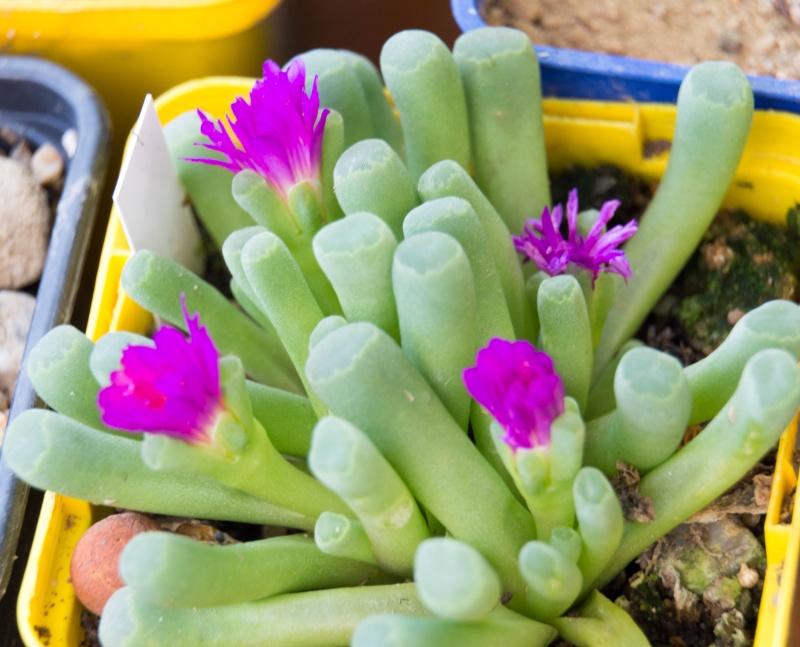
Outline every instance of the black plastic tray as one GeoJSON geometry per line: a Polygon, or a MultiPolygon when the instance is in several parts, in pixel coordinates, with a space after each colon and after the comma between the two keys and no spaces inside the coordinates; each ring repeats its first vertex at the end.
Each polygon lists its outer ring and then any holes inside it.
{"type": "MultiPolygon", "coordinates": [[[[78,134],[78,144],[73,157],[67,159],[64,186],[57,208],[45,264],[38,288],[37,299],[23,361],[23,367],[31,346],[53,327],[69,321],[73,310],[106,170],[110,143],[110,124],[105,106],[91,87],[67,70],[50,62],[34,58],[0,56],[0,124],[9,127],[35,145],[50,142],[62,151],[62,134],[73,128],[78,134]]],[[[4,594],[18,588],[27,557],[41,501],[41,493],[35,492],[29,497],[29,487],[15,477],[3,459],[0,445],[0,646],[18,644],[14,609],[17,596],[4,594]]],[[[39,404],[33,389],[23,369],[19,376],[9,413],[9,423],[22,412],[39,404]]]]}

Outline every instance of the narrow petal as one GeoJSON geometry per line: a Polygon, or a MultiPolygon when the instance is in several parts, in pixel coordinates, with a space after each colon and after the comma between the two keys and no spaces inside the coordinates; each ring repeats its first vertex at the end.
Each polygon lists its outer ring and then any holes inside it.
{"type": "Polygon", "coordinates": [[[577,241],[578,235],[578,194],[577,189],[572,189],[569,194],[566,211],[567,212],[568,230],[568,240],[570,245],[574,245],[577,241]]]}
{"type": "Polygon", "coordinates": [[[522,236],[511,236],[517,251],[525,256],[527,260],[532,260],[540,270],[552,276],[565,272],[569,258],[569,244],[562,236],[559,229],[563,216],[562,206],[558,205],[551,211],[545,206],[540,221],[529,220],[522,236]]]}
{"type": "Polygon", "coordinates": [[[605,201],[585,240],[578,232],[578,193],[574,188],[569,194],[566,211],[568,233],[566,241],[560,231],[563,210],[560,204],[551,210],[545,207],[540,221],[529,220],[521,236],[511,236],[516,250],[525,257],[524,261],[533,261],[539,269],[551,276],[565,273],[570,265],[590,271],[594,280],[602,270],[618,273],[626,279],[631,276],[631,271],[620,245],[636,233],[638,224],[634,220],[622,226],[617,225],[606,233],[605,229],[620,204],[618,200],[605,201]]]}
{"type": "Polygon", "coordinates": [[[199,145],[225,155],[225,160],[193,158],[187,161],[201,162],[223,167],[235,173],[246,168],[260,174],[285,199],[293,185],[305,181],[319,182],[322,140],[328,110],[319,111],[320,102],[316,76],[312,83],[310,92],[306,93],[306,69],[302,59],[296,59],[283,72],[274,61],[268,60],[263,64],[263,78],[257,81],[249,94],[249,102],[240,96],[231,106],[227,128],[221,120],[214,122],[201,114],[201,131],[211,142],[199,145]]]}

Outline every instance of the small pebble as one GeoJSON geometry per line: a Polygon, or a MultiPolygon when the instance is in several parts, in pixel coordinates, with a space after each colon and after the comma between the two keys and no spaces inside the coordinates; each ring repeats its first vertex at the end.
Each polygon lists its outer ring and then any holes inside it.
{"type": "Polygon", "coordinates": [[[78,141],[78,132],[74,129],[67,129],[62,136],[61,143],[64,150],[68,158],[73,158],[77,149],[78,141]]]}
{"type": "Polygon", "coordinates": [[[608,21],[614,22],[618,22],[621,18],[621,10],[616,0],[610,0],[603,5],[605,16],[608,21]]]}
{"type": "Polygon", "coordinates": [[[178,525],[174,530],[175,533],[181,535],[203,542],[213,544],[229,544],[238,543],[225,533],[210,525],[197,522],[195,520],[178,525]]]}
{"type": "Polygon", "coordinates": [[[14,131],[6,126],[0,126],[0,138],[6,145],[9,148],[13,147],[19,140],[19,135],[14,131]]]}
{"type": "Polygon", "coordinates": [[[0,289],[18,289],[33,283],[40,278],[46,255],[50,233],[51,214],[44,189],[37,183],[28,169],[11,158],[0,158],[0,250],[0,289]]]}
{"type": "Polygon", "coordinates": [[[529,2],[526,0],[510,0],[508,6],[514,15],[519,17],[521,19],[533,23],[539,22],[541,19],[544,13],[543,9],[540,4],[529,2]]]}
{"type": "Polygon", "coordinates": [[[70,576],[77,596],[87,609],[96,615],[100,615],[106,603],[113,593],[124,585],[118,572],[118,564],[123,549],[133,537],[143,532],[160,530],[158,524],[147,516],[133,512],[126,512],[107,517],[89,528],[77,543],[70,565],[70,576]]]}
{"type": "Polygon", "coordinates": [[[610,54],[619,55],[624,54],[624,47],[621,41],[615,38],[611,38],[606,41],[605,46],[605,51],[610,54]]]}
{"type": "Polygon", "coordinates": [[[735,54],[740,52],[743,46],[741,34],[737,30],[731,29],[725,29],[720,36],[718,44],[719,49],[723,52],[731,54],[735,54]]]}
{"type": "Polygon", "coordinates": [[[745,589],[752,589],[759,583],[760,579],[758,571],[749,567],[746,563],[742,563],[737,576],[738,583],[745,589]]]}
{"type": "Polygon", "coordinates": [[[753,48],[756,53],[761,55],[765,55],[775,48],[776,42],[775,36],[771,34],[766,34],[758,38],[753,44],[753,48]]]}
{"type": "Polygon", "coordinates": [[[41,186],[46,186],[52,184],[62,177],[64,166],[64,162],[60,153],[51,143],[46,143],[42,145],[33,153],[30,164],[32,173],[41,186]]]}
{"type": "Polygon", "coordinates": [[[5,290],[0,290],[0,404],[6,405],[0,408],[7,409],[12,396],[19,371],[27,337],[29,331],[35,305],[35,298],[28,293],[5,290]]]}
{"type": "Polygon", "coordinates": [[[757,6],[759,13],[764,16],[769,16],[773,15],[776,10],[773,0],[758,0],[757,6]]]}
{"type": "Polygon", "coordinates": [[[14,160],[27,167],[29,166],[32,155],[30,148],[25,140],[22,140],[13,146],[10,152],[9,157],[14,160]]]}
{"type": "Polygon", "coordinates": [[[547,14],[542,17],[541,21],[543,29],[550,30],[558,30],[563,28],[570,24],[572,21],[570,17],[554,15],[555,14],[547,14]]]}
{"type": "Polygon", "coordinates": [[[730,325],[735,325],[745,314],[745,312],[739,308],[734,308],[728,312],[726,317],[727,321],[730,325]]]}
{"type": "Polygon", "coordinates": [[[667,16],[669,9],[667,5],[663,2],[654,4],[650,7],[650,12],[658,19],[663,21],[667,16]]]}

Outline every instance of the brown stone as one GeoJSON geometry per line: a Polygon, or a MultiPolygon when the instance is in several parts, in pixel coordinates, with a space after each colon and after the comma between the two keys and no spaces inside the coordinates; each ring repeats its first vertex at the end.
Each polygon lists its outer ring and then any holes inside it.
{"type": "Polygon", "coordinates": [[[38,183],[44,186],[56,183],[62,177],[64,170],[64,162],[60,153],[56,147],[48,143],[42,145],[33,153],[30,164],[31,170],[38,183]]]}
{"type": "Polygon", "coordinates": [[[158,524],[147,516],[133,512],[126,512],[108,517],[93,525],[80,539],[73,554],[70,566],[70,576],[77,596],[87,609],[93,613],[100,615],[106,603],[113,593],[123,586],[118,570],[118,564],[123,549],[133,537],[143,532],[159,530],[158,524]]]}

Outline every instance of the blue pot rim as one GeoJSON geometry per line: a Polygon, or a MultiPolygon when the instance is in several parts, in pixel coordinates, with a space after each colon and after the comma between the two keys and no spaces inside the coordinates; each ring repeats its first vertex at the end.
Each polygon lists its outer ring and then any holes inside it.
{"type": "MultiPolygon", "coordinates": [[[[602,100],[671,103],[676,101],[679,85],[688,71],[688,66],[663,63],[607,54],[535,45],[541,68],[543,95],[549,97],[602,100]]],[[[778,79],[770,77],[747,75],[753,88],[756,109],[782,111],[800,114],[800,81],[778,79]]],[[[451,8],[455,20],[462,31],[466,32],[487,26],[478,12],[482,0],[451,0],[451,8]]]]}

